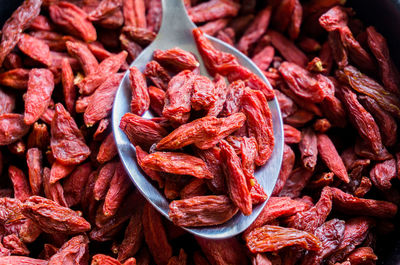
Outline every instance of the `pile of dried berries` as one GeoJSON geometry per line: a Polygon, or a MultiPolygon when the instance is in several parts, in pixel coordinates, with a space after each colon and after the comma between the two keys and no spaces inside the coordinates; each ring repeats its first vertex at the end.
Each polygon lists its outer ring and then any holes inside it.
{"type": "Polygon", "coordinates": [[[245,215],[252,214],[252,205],[264,202],[268,197],[254,175],[255,165],[263,166],[271,156],[274,145],[272,118],[267,99],[273,99],[273,90],[257,76],[239,64],[235,56],[216,50],[200,30],[196,28],[193,33],[197,45],[208,71],[214,73],[214,82],[205,76],[198,74],[200,64],[192,54],[179,48],[164,51],[158,50],[154,51],[153,58],[146,66],[143,74],[134,66],[129,69],[129,84],[132,92],[131,112],[124,115],[120,122],[120,126],[136,149],[136,160],[143,171],[162,188],[167,199],[174,200],[169,204],[169,216],[175,225],[190,227],[218,225],[232,218],[239,210],[245,215]],[[150,120],[140,117],[150,108],[159,116],[150,120]],[[159,87],[153,86],[147,87],[146,77],[159,87]],[[231,83],[227,86],[223,75],[227,76],[231,83]],[[184,151],[183,147],[193,147],[184,151]]]}
{"type": "MultiPolygon", "coordinates": [[[[160,0],[76,0],[68,2],[53,0],[25,0],[3,26],[0,47],[0,170],[2,178],[0,193],[0,264],[250,264],[374,264],[377,259],[376,251],[395,227],[393,220],[399,203],[400,150],[397,141],[397,121],[400,117],[400,84],[398,71],[390,57],[385,39],[372,26],[366,27],[341,0],[271,0],[267,1],[235,0],[185,1],[191,19],[201,27],[195,34],[208,69],[216,78],[212,81],[194,74],[197,64],[191,55],[181,50],[158,51],[144,73],[152,85],[147,87],[142,74],[133,67],[130,72],[134,95],[132,103],[132,114],[126,114],[121,125],[136,145],[138,162],[150,178],[163,187],[167,198],[185,198],[171,203],[177,210],[195,195],[206,195],[212,208],[207,209],[202,225],[222,220],[239,208],[245,213],[251,208],[236,201],[234,206],[225,208],[230,201],[227,186],[239,184],[226,182],[223,175],[239,164],[246,178],[240,188],[252,186],[252,161],[262,165],[270,151],[246,153],[258,145],[271,146],[258,136],[268,133],[263,130],[250,131],[266,122],[265,102],[275,95],[279,101],[285,124],[285,151],[279,179],[272,196],[256,221],[239,237],[216,241],[194,237],[165,219],[136,192],[118,159],[109,120],[116,89],[128,64],[156,37],[162,13],[160,0]],[[203,37],[202,31],[234,45],[254,60],[274,87],[273,93],[251,73],[237,64],[234,57],[214,50],[203,37]],[[174,175],[159,162],[172,154],[153,151],[181,148],[189,143],[198,159],[182,160],[187,154],[179,154],[180,162],[196,166],[196,176],[189,183],[174,175]],[[161,117],[145,121],[139,115],[149,107],[161,117]],[[193,134],[179,134],[197,122],[196,139],[181,139],[193,134]],[[183,61],[171,60],[171,54],[182,54],[183,61]],[[226,76],[231,84],[225,87],[222,76],[226,76]],[[179,132],[168,135],[169,125],[179,132]],[[188,95],[187,89],[194,91],[190,98],[176,95],[188,95]],[[173,77],[164,68],[175,70],[173,77]],[[234,162],[220,165],[219,160],[234,162]]],[[[197,225],[199,220],[184,217],[174,219],[178,225],[197,225]]],[[[174,167],[172,173],[179,173],[182,168],[174,167]]]]}

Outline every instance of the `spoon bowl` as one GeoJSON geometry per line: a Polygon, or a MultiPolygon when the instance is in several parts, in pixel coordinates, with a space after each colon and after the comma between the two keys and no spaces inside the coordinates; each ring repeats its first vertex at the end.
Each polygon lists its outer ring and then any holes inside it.
{"type": "MultiPolygon", "coordinates": [[[[129,72],[127,71],[120,85],[115,97],[112,115],[112,125],[116,143],[121,160],[128,174],[138,189],[147,200],[163,215],[168,219],[169,203],[162,193],[158,190],[142,172],[136,161],[135,147],[131,144],[128,138],[119,127],[120,120],[125,113],[130,112],[130,104],[131,94],[129,82],[129,72]]],[[[197,58],[200,64],[200,74],[210,77],[205,67],[192,35],[192,30],[196,27],[191,21],[187,14],[184,6],[182,0],[162,0],[163,14],[161,27],[156,38],[134,61],[131,66],[136,66],[139,70],[143,71],[147,63],[151,61],[154,50],[159,49],[164,50],[178,47],[193,53],[197,58]]],[[[268,196],[270,197],[278,177],[281,165],[283,152],[283,128],[282,119],[278,103],[276,98],[268,102],[272,114],[275,143],[271,157],[264,166],[257,168],[255,175],[258,181],[268,196]]],[[[245,216],[241,213],[236,214],[232,219],[220,225],[208,227],[190,228],[182,228],[193,234],[202,237],[212,239],[221,239],[234,236],[244,231],[257,218],[267,201],[253,207],[253,211],[251,215],[245,216]]],[[[247,57],[239,51],[231,46],[211,36],[207,36],[216,49],[233,54],[238,58],[239,63],[261,78],[269,87],[270,85],[261,70],[247,57]]],[[[142,116],[146,118],[152,118],[152,113],[148,111],[142,116]]]]}

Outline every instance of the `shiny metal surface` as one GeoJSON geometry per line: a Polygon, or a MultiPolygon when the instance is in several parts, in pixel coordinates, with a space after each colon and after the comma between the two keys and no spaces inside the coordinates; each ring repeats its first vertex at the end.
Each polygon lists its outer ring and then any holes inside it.
{"type": "MultiPolygon", "coordinates": [[[[137,164],[135,158],[135,149],[126,136],[119,127],[120,120],[123,115],[130,111],[130,105],[131,95],[129,84],[128,71],[124,77],[119,88],[115,99],[112,116],[112,124],[116,142],[121,160],[130,176],[133,181],[139,190],[158,211],[168,218],[168,202],[162,193],[156,188],[152,184],[142,173],[137,164]]],[[[162,0],[163,15],[161,28],[154,42],[144,50],[132,64],[141,70],[144,70],[146,63],[150,61],[154,50],[157,49],[167,49],[175,47],[179,47],[195,54],[199,60],[201,65],[201,74],[208,75],[197,49],[192,36],[192,30],[195,26],[190,20],[186,13],[182,0],[162,0]]],[[[271,157],[267,164],[257,170],[255,175],[258,180],[268,195],[270,196],[277,180],[281,165],[283,149],[283,128],[280,110],[276,99],[268,103],[272,113],[275,139],[275,147],[271,157]]],[[[187,229],[186,230],[201,237],[216,239],[220,239],[235,236],[243,231],[256,219],[266,202],[253,208],[253,213],[249,216],[245,216],[239,213],[229,221],[221,225],[211,227],[187,229]]],[[[242,65],[248,68],[262,78],[265,83],[270,84],[262,73],[251,60],[234,48],[213,37],[208,37],[216,48],[233,54],[237,57],[242,65]]],[[[151,118],[153,114],[146,112],[144,117],[151,118]]]]}

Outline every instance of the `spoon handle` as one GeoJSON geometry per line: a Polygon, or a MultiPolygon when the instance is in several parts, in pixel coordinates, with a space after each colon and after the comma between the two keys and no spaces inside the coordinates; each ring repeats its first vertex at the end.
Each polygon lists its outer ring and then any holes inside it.
{"type": "Polygon", "coordinates": [[[161,27],[158,34],[164,35],[173,32],[179,32],[190,30],[196,27],[187,14],[186,9],[184,5],[183,0],[162,0],[162,20],[161,27]]]}

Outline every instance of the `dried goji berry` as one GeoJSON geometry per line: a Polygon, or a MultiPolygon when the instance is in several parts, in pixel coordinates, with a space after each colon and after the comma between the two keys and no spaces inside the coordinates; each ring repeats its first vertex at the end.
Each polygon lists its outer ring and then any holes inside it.
{"type": "Polygon", "coordinates": [[[125,61],[127,54],[126,50],[119,53],[111,56],[102,61],[98,66],[95,71],[85,77],[82,81],[77,84],[79,88],[80,93],[87,95],[92,93],[103,83],[107,80],[110,75],[116,73],[120,68],[125,61]]]}
{"type": "Polygon", "coordinates": [[[316,132],[322,133],[326,133],[331,127],[332,126],[328,119],[324,118],[320,119],[319,119],[314,122],[313,127],[316,132]]]}
{"type": "Polygon", "coordinates": [[[63,88],[63,93],[66,106],[67,110],[71,113],[74,113],[75,109],[74,108],[76,97],[76,91],[74,83],[74,78],[73,71],[69,62],[67,58],[64,58],[61,63],[61,76],[63,88]]]}
{"type": "Polygon", "coordinates": [[[97,179],[95,180],[93,190],[93,195],[96,200],[99,201],[105,198],[107,192],[111,181],[114,175],[116,166],[117,166],[117,162],[109,162],[100,168],[97,179]]]}
{"type": "Polygon", "coordinates": [[[400,117],[400,110],[399,106],[400,102],[399,98],[394,94],[386,90],[377,82],[373,79],[365,75],[355,68],[351,66],[347,66],[341,70],[337,71],[337,75],[340,80],[348,84],[352,88],[356,91],[371,97],[376,100],[376,101],[382,108],[390,113],[396,117],[400,117]]]}
{"type": "Polygon", "coordinates": [[[51,244],[46,244],[48,243],[44,244],[42,252],[39,255],[39,257],[44,259],[49,260],[56,252],[57,254],[58,248],[51,244]]]}
{"type": "Polygon", "coordinates": [[[197,196],[202,196],[207,194],[208,192],[208,188],[203,179],[194,179],[181,189],[180,194],[180,198],[183,199],[191,198],[197,196]]]}
{"type": "Polygon", "coordinates": [[[69,208],[70,207],[76,205],[80,203],[83,196],[82,194],[87,183],[89,176],[92,171],[92,167],[90,162],[87,162],[76,167],[74,171],[63,181],[63,185],[65,200],[69,208]]]}
{"type": "MultiPolygon", "coordinates": [[[[31,31],[29,34],[32,36],[42,40],[48,45],[50,49],[50,53],[54,54],[54,51],[61,52],[65,51],[66,49],[65,43],[67,38],[63,36],[63,35],[56,32],[50,31],[44,31],[41,30],[37,31],[31,31]]],[[[52,56],[53,58],[54,60],[54,56],[52,56]]]]}
{"type": "Polygon", "coordinates": [[[0,264],[3,265],[19,264],[34,265],[47,265],[48,263],[48,261],[46,260],[36,259],[28,257],[20,256],[3,256],[1,257],[0,258],[0,264]]]}
{"type": "Polygon", "coordinates": [[[284,187],[280,193],[279,195],[282,196],[287,196],[293,198],[298,197],[303,189],[307,184],[313,174],[313,172],[302,167],[298,167],[292,171],[286,182],[284,187]]]}
{"type": "Polygon", "coordinates": [[[54,4],[49,7],[49,14],[52,20],[55,24],[71,34],[82,39],[87,42],[91,42],[96,40],[97,38],[96,30],[93,25],[88,19],[86,12],[77,6],[71,3],[61,1],[60,3],[54,4]]]}
{"type": "Polygon", "coordinates": [[[50,51],[52,61],[52,65],[49,69],[54,73],[55,77],[55,81],[57,84],[60,79],[60,69],[62,69],[62,65],[61,65],[63,60],[66,59],[70,65],[72,69],[72,70],[77,71],[80,69],[80,65],[78,60],[76,58],[72,57],[67,53],[62,52],[50,51]]]}
{"type": "Polygon", "coordinates": [[[286,228],[278,226],[266,225],[265,226],[257,228],[250,232],[245,238],[246,244],[250,251],[254,253],[261,252],[267,252],[276,251],[284,247],[291,246],[299,246],[307,250],[318,251],[321,247],[321,243],[318,238],[311,234],[306,232],[291,228],[286,228]]]}
{"type": "Polygon", "coordinates": [[[98,21],[98,24],[107,29],[118,29],[122,26],[124,22],[123,13],[120,9],[116,9],[113,11],[104,18],[98,21]]]}
{"type": "Polygon", "coordinates": [[[24,201],[30,197],[31,193],[28,182],[25,175],[22,170],[16,167],[11,165],[8,170],[8,174],[10,179],[11,179],[14,189],[14,197],[22,201],[24,201]]]}
{"type": "Polygon", "coordinates": [[[8,248],[11,252],[11,254],[15,255],[28,256],[30,253],[29,249],[27,247],[16,234],[11,234],[6,236],[2,238],[2,240],[4,247],[8,248]]]}
{"type": "Polygon", "coordinates": [[[271,10],[272,10],[270,6],[267,6],[266,8],[260,11],[246,30],[243,35],[240,39],[237,45],[238,49],[245,54],[248,54],[248,51],[251,45],[255,43],[265,32],[268,27],[270,20],[271,14],[271,10]]]}
{"type": "Polygon", "coordinates": [[[220,160],[220,149],[216,147],[208,149],[207,150],[195,149],[195,153],[206,163],[207,167],[214,177],[212,179],[208,180],[207,181],[207,185],[211,190],[217,194],[221,194],[221,193],[225,192],[225,177],[222,171],[220,160]]]}
{"type": "Polygon", "coordinates": [[[122,33],[119,37],[119,40],[121,44],[122,48],[128,52],[128,57],[130,61],[132,61],[136,59],[136,58],[141,52],[143,50],[141,46],[135,42],[129,39],[126,35],[122,33]]]}
{"type": "Polygon", "coordinates": [[[282,117],[285,118],[291,115],[292,114],[297,110],[297,106],[296,105],[292,99],[282,92],[278,90],[274,90],[276,97],[280,106],[282,117]]]}
{"type": "Polygon", "coordinates": [[[342,86],[340,92],[341,90],[341,98],[343,102],[347,109],[349,118],[357,130],[359,134],[366,142],[372,149],[373,152],[378,153],[382,150],[382,146],[381,137],[378,126],[370,113],[366,111],[364,107],[360,104],[355,93],[351,91],[348,87],[342,86]]]}
{"type": "Polygon", "coordinates": [[[166,70],[157,62],[153,60],[146,64],[146,67],[143,73],[144,75],[152,81],[155,86],[164,90],[167,90],[169,81],[171,80],[171,78],[166,70]]]}
{"type": "Polygon", "coordinates": [[[215,36],[217,32],[223,29],[228,25],[229,21],[229,19],[225,18],[222,18],[208,22],[203,25],[199,27],[204,33],[209,35],[211,36],[215,36]]]}
{"type": "Polygon", "coordinates": [[[374,264],[375,262],[378,258],[375,254],[372,248],[368,247],[360,247],[351,252],[347,258],[347,259],[350,263],[355,265],[368,264],[374,264]]]}
{"type": "Polygon", "coordinates": [[[141,117],[131,113],[126,113],[122,118],[120,122],[120,127],[128,137],[130,141],[134,146],[138,145],[148,150],[152,144],[159,142],[165,136],[168,134],[164,127],[157,123],[153,121],[145,119],[141,117]]]}
{"type": "Polygon", "coordinates": [[[60,163],[57,161],[56,161],[52,164],[51,168],[50,183],[54,183],[61,179],[65,178],[67,176],[74,170],[75,166],[76,165],[64,165],[60,163]]]}
{"type": "Polygon", "coordinates": [[[74,57],[78,60],[85,74],[85,75],[89,75],[95,72],[98,66],[98,64],[97,60],[90,50],[86,44],[77,41],[73,42],[68,40],[65,44],[69,54],[74,57]]]}
{"type": "Polygon", "coordinates": [[[6,86],[14,88],[19,90],[23,90],[27,89],[28,85],[29,74],[30,70],[21,68],[17,68],[1,73],[0,76],[0,84],[6,86]]]}
{"type": "Polygon", "coordinates": [[[210,179],[214,177],[208,169],[205,163],[199,158],[186,154],[182,153],[162,152],[156,152],[150,154],[146,156],[142,159],[142,166],[152,170],[164,172],[181,175],[188,175],[193,176],[197,178],[206,178],[210,179]]]}
{"type": "Polygon", "coordinates": [[[131,104],[131,112],[140,116],[144,114],[144,112],[148,110],[150,103],[150,99],[145,78],[143,74],[139,71],[139,69],[134,66],[132,66],[129,70],[129,78],[132,95],[131,104]]]}
{"type": "Polygon", "coordinates": [[[221,224],[232,218],[236,213],[238,209],[227,196],[221,195],[217,196],[213,195],[207,196],[197,196],[186,199],[172,201],[169,206],[169,216],[176,225],[189,227],[204,226],[208,226],[221,224]]]}
{"type": "Polygon", "coordinates": [[[158,116],[162,116],[162,111],[164,106],[165,96],[165,92],[161,89],[157,87],[153,86],[149,86],[148,90],[150,99],[150,107],[154,113],[158,115],[158,116]]]}
{"type": "Polygon", "coordinates": [[[101,120],[100,121],[98,125],[94,134],[93,133],[93,138],[95,141],[99,141],[104,140],[107,135],[110,123],[110,119],[109,118],[105,118],[101,120]]]}
{"type": "Polygon", "coordinates": [[[43,172],[42,159],[42,152],[37,148],[32,148],[27,151],[26,156],[27,164],[29,172],[29,181],[31,189],[33,195],[38,195],[41,193],[43,180],[42,177],[43,172]]]}
{"type": "Polygon", "coordinates": [[[97,161],[101,164],[111,160],[112,159],[116,156],[118,152],[117,147],[114,140],[114,134],[112,133],[110,133],[104,140],[101,144],[97,155],[97,161]]]}
{"type": "Polygon", "coordinates": [[[371,170],[369,175],[372,182],[378,189],[386,190],[391,188],[392,185],[391,182],[392,179],[396,178],[397,171],[396,164],[396,160],[394,159],[390,159],[383,162],[375,164],[373,168],[371,170]]]}
{"type": "Polygon", "coordinates": [[[250,215],[252,211],[252,204],[251,199],[250,192],[247,186],[246,178],[243,172],[241,165],[240,159],[235,152],[232,146],[228,145],[230,144],[224,140],[220,141],[221,153],[221,158],[222,168],[225,174],[229,195],[235,205],[246,215],[250,215]]]}
{"type": "Polygon", "coordinates": [[[70,263],[87,264],[89,261],[89,251],[88,247],[89,241],[88,237],[85,235],[79,235],[70,239],[70,240],[63,244],[61,248],[57,252],[57,253],[52,256],[48,262],[48,265],[53,265],[65,263],[70,263]]]}
{"type": "Polygon", "coordinates": [[[351,215],[361,214],[365,216],[374,216],[382,218],[390,218],[394,216],[397,212],[397,206],[394,204],[386,201],[382,201],[370,199],[357,198],[336,188],[329,188],[332,190],[333,198],[333,203],[335,210],[343,212],[347,214],[353,214],[351,215]]]}
{"type": "Polygon", "coordinates": [[[298,212],[292,219],[289,224],[290,226],[300,230],[306,231],[310,233],[314,233],[316,229],[324,223],[327,217],[330,213],[332,208],[332,191],[328,188],[323,188],[319,201],[312,207],[306,211],[298,212]]]}
{"type": "Polygon", "coordinates": [[[157,150],[175,149],[179,149],[185,146],[192,144],[201,149],[208,149],[216,145],[219,141],[238,129],[243,126],[245,119],[244,113],[237,113],[225,118],[218,118],[209,116],[201,118],[180,126],[160,141],[157,145],[157,150]]]}
{"type": "Polygon", "coordinates": [[[155,38],[156,34],[152,31],[142,27],[126,26],[122,28],[122,32],[126,34],[129,38],[140,45],[145,46],[149,45],[155,38]]]}
{"type": "Polygon", "coordinates": [[[36,222],[43,231],[47,233],[59,233],[74,234],[84,232],[90,230],[91,226],[86,220],[81,217],[74,211],[68,208],[61,206],[54,201],[37,196],[32,196],[27,199],[23,205],[22,211],[24,215],[36,222]]]}
{"type": "Polygon", "coordinates": [[[261,69],[259,70],[267,70],[272,62],[275,52],[274,48],[271,46],[267,46],[257,53],[252,57],[252,61],[261,69]]]}
{"type": "Polygon", "coordinates": [[[229,27],[228,27],[224,29],[219,31],[216,37],[221,40],[227,43],[228,44],[233,46],[235,41],[235,33],[233,29],[229,27]]]}
{"type": "Polygon", "coordinates": [[[131,188],[131,181],[129,177],[126,173],[124,168],[122,164],[118,164],[115,169],[114,174],[110,182],[110,185],[104,200],[103,212],[105,216],[110,216],[115,215],[122,202],[124,198],[128,193],[131,188]]]}
{"type": "Polygon", "coordinates": [[[350,57],[358,66],[367,71],[370,72],[375,70],[375,64],[371,56],[367,52],[354,37],[351,31],[347,25],[348,21],[348,17],[343,7],[335,6],[329,10],[319,18],[319,22],[324,29],[331,33],[332,32],[338,36],[344,49],[348,52],[350,57]]]}
{"type": "Polygon", "coordinates": [[[291,39],[297,39],[300,33],[300,29],[303,18],[303,9],[302,5],[299,0],[295,0],[294,7],[294,8],[289,26],[288,27],[288,33],[291,39]]]}
{"type": "Polygon", "coordinates": [[[255,164],[255,160],[257,156],[257,149],[258,151],[257,144],[255,138],[242,137],[240,140],[240,151],[241,161],[243,172],[246,177],[249,190],[255,185],[257,181],[254,176],[255,164]]]}
{"type": "Polygon", "coordinates": [[[197,242],[200,246],[205,255],[211,264],[247,264],[248,260],[245,254],[246,252],[242,245],[239,242],[237,238],[233,237],[225,239],[219,240],[214,240],[197,237],[195,237],[197,242]]]}
{"type": "Polygon", "coordinates": [[[104,48],[103,44],[102,44],[99,42],[91,42],[93,43],[89,43],[88,46],[89,49],[96,58],[97,60],[101,61],[111,56],[113,53],[110,52],[104,48]]]}
{"type": "Polygon", "coordinates": [[[54,77],[50,70],[44,69],[32,69],[29,73],[28,87],[27,92],[25,98],[25,103],[24,122],[28,125],[32,124],[38,120],[50,104],[51,97],[54,87],[54,77]]]}
{"type": "Polygon", "coordinates": [[[370,228],[374,227],[374,222],[372,219],[365,217],[360,217],[351,219],[346,222],[345,227],[343,238],[340,244],[328,258],[328,264],[335,264],[335,262],[342,260],[360,244],[364,241],[370,228]]]}
{"type": "Polygon", "coordinates": [[[392,158],[393,156],[389,152],[383,145],[383,148],[378,152],[374,152],[367,142],[360,138],[356,138],[356,144],[354,148],[356,154],[367,159],[380,161],[384,161],[392,158]]]}
{"type": "Polygon", "coordinates": [[[112,265],[121,265],[121,264],[118,260],[113,258],[113,257],[102,254],[97,254],[92,257],[91,265],[99,265],[103,264],[112,265]]]}
{"type": "Polygon", "coordinates": [[[148,153],[142,150],[140,146],[136,146],[136,156],[137,162],[146,175],[150,177],[150,178],[158,183],[159,188],[163,188],[164,186],[164,180],[161,175],[158,171],[152,170],[143,166],[143,160],[148,154],[148,153]]]}
{"type": "Polygon", "coordinates": [[[118,73],[111,76],[103,83],[102,83],[90,97],[88,100],[88,104],[84,112],[84,120],[85,124],[89,127],[93,125],[97,122],[109,116],[111,111],[114,100],[115,95],[123,76],[123,75],[118,73]]]}
{"type": "Polygon", "coordinates": [[[279,195],[280,191],[281,192],[285,185],[287,180],[292,172],[295,161],[295,155],[291,147],[286,144],[284,144],[283,154],[282,163],[277,182],[276,183],[274,189],[272,193],[273,196],[279,195]]]}
{"type": "Polygon", "coordinates": [[[400,81],[398,75],[398,71],[395,65],[390,57],[389,50],[385,39],[382,35],[377,32],[373,26],[371,26],[366,29],[368,44],[371,51],[374,55],[378,62],[378,66],[380,71],[380,76],[383,84],[390,92],[398,94],[400,91],[400,81]]]}
{"type": "Polygon", "coordinates": [[[19,232],[19,236],[22,242],[27,243],[31,243],[33,242],[41,235],[42,231],[38,226],[38,225],[31,220],[30,219],[26,219],[19,232]]]}
{"type": "Polygon", "coordinates": [[[311,128],[307,128],[302,131],[302,138],[299,144],[299,148],[303,165],[306,169],[313,170],[316,164],[317,160],[318,151],[317,146],[317,138],[315,133],[311,128]]]}
{"type": "Polygon", "coordinates": [[[9,19],[5,22],[2,29],[2,33],[0,45],[0,66],[2,65],[5,58],[14,48],[18,42],[20,38],[21,34],[25,29],[29,27],[32,22],[39,14],[42,1],[34,0],[29,0],[23,2],[13,13],[9,19]]]}
{"type": "Polygon", "coordinates": [[[368,112],[372,114],[375,120],[379,127],[384,145],[389,147],[395,144],[397,139],[397,124],[393,117],[390,114],[383,110],[375,100],[369,97],[361,94],[358,98],[360,102],[361,102],[368,112]]]}
{"type": "Polygon", "coordinates": [[[168,174],[170,175],[166,175],[165,179],[164,194],[167,199],[172,200],[178,199],[180,195],[180,191],[189,183],[190,179],[186,176],[179,175],[175,174],[168,174]]]}
{"type": "Polygon", "coordinates": [[[256,159],[256,165],[260,166],[265,164],[270,157],[272,153],[274,146],[274,141],[272,121],[272,116],[270,111],[268,105],[267,101],[264,95],[259,91],[253,90],[246,88],[243,95],[242,100],[242,107],[247,119],[249,135],[255,137],[257,141],[258,145],[258,156],[256,159]]]}
{"type": "MultiPolygon", "coordinates": [[[[291,83],[289,82],[291,81],[284,80],[289,83],[281,83],[279,84],[281,92],[282,92],[293,100],[297,105],[300,109],[306,110],[313,113],[318,116],[322,116],[322,112],[320,108],[313,100],[305,99],[304,97],[297,95],[298,93],[302,94],[303,92],[303,96],[309,92],[301,91],[301,87],[297,87],[297,84],[295,84],[295,89],[300,88],[300,90],[296,92],[295,92],[289,88],[291,83]]],[[[327,80],[321,81],[321,84],[326,84],[316,89],[324,92],[326,91],[322,91],[325,89],[329,91],[329,93],[333,93],[333,89],[334,89],[333,85],[329,82],[323,82],[327,80]]],[[[320,78],[326,78],[321,75],[317,76],[320,78]]],[[[313,82],[310,78],[309,81],[313,82]]]]}
{"type": "Polygon", "coordinates": [[[62,187],[60,182],[51,183],[50,181],[51,176],[50,169],[48,168],[44,168],[43,173],[43,186],[45,197],[51,200],[62,206],[67,207],[67,203],[64,196],[64,192],[63,187],[62,187]]]}
{"type": "MultiPolygon", "coordinates": [[[[122,229],[124,224],[129,220],[133,213],[145,203],[143,197],[137,192],[133,192],[128,195],[125,201],[118,210],[116,214],[113,216],[108,217],[100,223],[96,222],[97,226],[90,232],[90,238],[94,240],[103,242],[104,241],[112,240],[115,235],[122,229]]],[[[102,207],[99,207],[99,210],[102,214],[102,207]]]]}
{"type": "Polygon", "coordinates": [[[372,184],[371,180],[367,177],[364,177],[364,175],[361,179],[360,185],[355,189],[354,194],[355,196],[360,197],[364,197],[367,192],[371,189],[372,185],[372,184]]]}
{"type": "Polygon", "coordinates": [[[162,223],[161,215],[147,202],[144,207],[142,219],[143,226],[144,232],[145,240],[153,257],[157,265],[167,264],[170,257],[172,257],[172,248],[167,239],[165,229],[162,223]]]}
{"type": "Polygon", "coordinates": [[[113,0],[103,0],[105,1],[100,1],[100,2],[97,7],[88,14],[88,16],[89,20],[93,21],[97,21],[107,17],[114,11],[119,8],[122,4],[122,2],[118,0],[117,1],[113,0]]]}
{"type": "Polygon", "coordinates": [[[162,10],[161,1],[159,0],[150,0],[149,2],[148,0],[147,17],[146,15],[148,29],[153,31],[157,33],[159,29],[161,24],[161,20],[162,10]]]}
{"type": "Polygon", "coordinates": [[[123,12],[125,21],[125,25],[129,26],[133,26],[141,28],[146,28],[146,20],[145,11],[146,13],[145,5],[145,1],[141,0],[123,0],[123,12]]]}
{"type": "Polygon", "coordinates": [[[343,238],[344,233],[345,229],[345,222],[337,219],[333,219],[326,222],[319,227],[317,229],[314,234],[320,240],[322,245],[321,249],[317,252],[311,252],[307,253],[303,260],[301,264],[316,264],[320,263],[334,251],[340,244],[343,238]]]}
{"type": "Polygon", "coordinates": [[[272,1],[271,4],[274,9],[273,23],[276,28],[280,31],[282,32],[286,30],[290,23],[292,18],[293,13],[295,6],[295,0],[286,0],[282,1],[272,1]]]}
{"type": "Polygon", "coordinates": [[[60,103],[57,103],[55,109],[55,114],[51,126],[51,148],[53,152],[54,157],[61,163],[67,165],[71,165],[78,164],[84,161],[90,154],[90,150],[85,143],[83,136],[72,117],[70,115],[60,103]]]}
{"type": "Polygon", "coordinates": [[[220,18],[232,16],[237,16],[240,6],[239,4],[234,2],[230,0],[212,0],[207,2],[197,5],[188,9],[189,16],[194,23],[203,22],[214,20],[220,18]]]}
{"type": "Polygon", "coordinates": [[[292,92],[297,96],[305,100],[315,103],[321,102],[327,95],[332,95],[335,89],[333,83],[327,78],[320,74],[315,75],[302,68],[295,64],[287,62],[283,62],[279,68],[279,71],[290,90],[292,92]]]}
{"type": "Polygon", "coordinates": [[[285,217],[293,215],[298,212],[307,211],[310,207],[309,205],[301,201],[297,201],[292,199],[288,197],[271,197],[268,201],[266,205],[261,212],[254,222],[245,230],[244,235],[246,235],[253,230],[264,225],[269,223],[274,220],[280,217],[285,217]]]}
{"type": "Polygon", "coordinates": [[[240,110],[245,87],[245,83],[241,80],[238,80],[233,82],[228,86],[227,90],[226,99],[224,104],[224,108],[221,114],[221,115],[226,116],[236,113],[240,110]]]}
{"type": "Polygon", "coordinates": [[[317,140],[318,152],[320,156],[330,170],[343,181],[347,183],[349,183],[350,180],[348,176],[347,171],[342,160],[337,151],[334,145],[328,136],[324,134],[320,134],[317,136],[317,140]]]}
{"type": "Polygon", "coordinates": [[[143,213],[142,207],[138,207],[133,214],[131,218],[125,231],[125,236],[118,249],[118,260],[125,261],[129,257],[134,256],[139,250],[142,245],[144,238],[142,219],[142,211],[143,213]]]}
{"type": "Polygon", "coordinates": [[[17,54],[13,52],[11,52],[5,57],[3,65],[5,66],[3,67],[10,70],[12,69],[19,68],[23,68],[22,61],[21,57],[17,54]]]}
{"type": "Polygon", "coordinates": [[[21,34],[20,39],[18,43],[18,48],[24,53],[33,59],[47,66],[51,66],[52,64],[52,60],[50,52],[49,47],[45,42],[41,40],[31,36],[27,34],[21,34]]]}
{"type": "Polygon", "coordinates": [[[287,61],[291,63],[294,63],[301,67],[305,67],[308,63],[308,59],[306,55],[292,42],[286,38],[281,34],[278,32],[271,30],[270,29],[267,33],[271,38],[271,42],[272,44],[287,61]]]}
{"type": "Polygon", "coordinates": [[[47,17],[42,15],[38,15],[37,17],[33,19],[29,27],[29,29],[38,30],[48,31],[52,31],[54,28],[50,21],[47,17]]]}
{"type": "Polygon", "coordinates": [[[212,103],[209,109],[208,108],[207,116],[218,116],[218,115],[222,110],[224,106],[228,92],[228,87],[225,82],[225,80],[222,76],[217,74],[214,79],[214,87],[216,100],[212,103]]]}
{"type": "Polygon", "coordinates": [[[301,132],[295,128],[289,125],[285,124],[284,125],[284,140],[286,144],[288,144],[299,143],[301,140],[302,139],[301,132]]]}
{"type": "Polygon", "coordinates": [[[206,77],[204,76],[198,76],[195,80],[193,86],[193,93],[191,99],[192,106],[194,110],[200,110],[202,109],[207,110],[214,104],[216,100],[215,93],[215,87],[212,81],[206,77]]]}
{"type": "Polygon", "coordinates": [[[204,36],[203,32],[199,29],[194,29],[193,32],[194,38],[196,42],[199,51],[204,61],[205,66],[211,75],[218,73],[222,75],[227,75],[233,67],[238,67],[239,64],[235,56],[231,54],[222,52],[215,49],[209,40],[204,36]]]}
{"type": "Polygon", "coordinates": [[[162,113],[164,117],[167,117],[171,122],[180,124],[185,123],[188,121],[190,115],[191,105],[191,96],[192,94],[194,81],[196,77],[191,71],[185,70],[180,73],[172,78],[168,85],[168,88],[166,92],[165,103],[162,113]]]}

